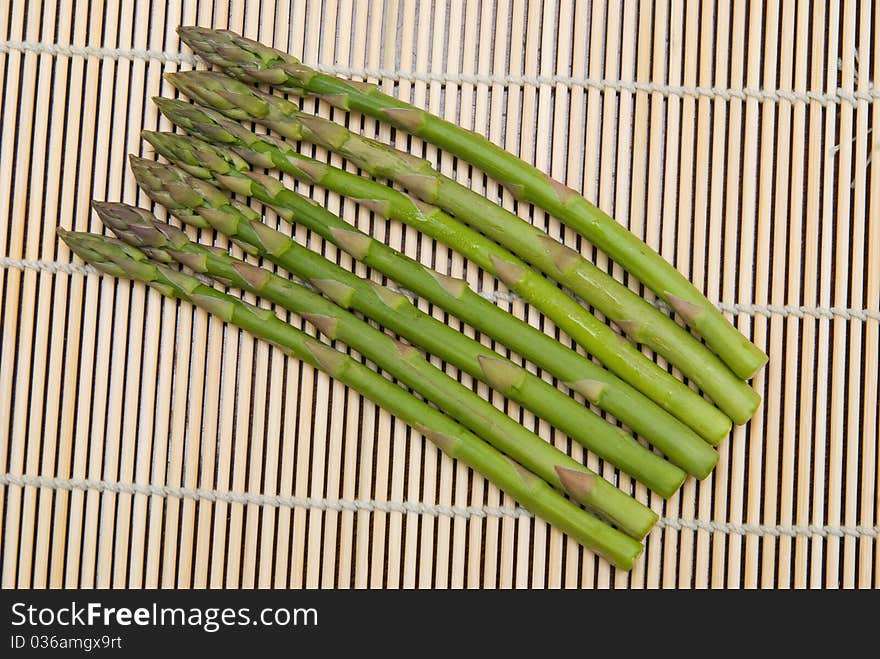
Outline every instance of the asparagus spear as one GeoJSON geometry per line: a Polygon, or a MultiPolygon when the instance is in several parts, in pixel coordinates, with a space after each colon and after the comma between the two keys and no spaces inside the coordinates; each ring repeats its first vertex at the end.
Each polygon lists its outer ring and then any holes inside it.
{"type": "MultiPolygon", "coordinates": [[[[582,306],[516,257],[469,227],[458,222],[438,208],[419,202],[392,188],[302,155],[285,142],[251,132],[237,123],[224,120],[215,113],[185,106],[197,126],[211,126],[211,117],[217,120],[216,128],[228,131],[237,141],[233,151],[256,167],[274,167],[310,183],[315,183],[355,199],[388,218],[402,221],[457,250],[478,266],[493,274],[501,274],[510,288],[540,309],[560,327],[570,329],[585,312],[582,306]]],[[[672,447],[680,446],[683,451],[694,445],[699,436],[687,426],[659,408],[655,403],[608,373],[602,383],[605,388],[625,389],[627,396],[616,396],[607,391],[594,403],[615,416],[653,444],[667,447],[664,453],[676,464],[699,478],[711,469],[715,461],[712,454],[698,448],[693,449],[703,457],[681,455],[680,460],[672,447]]],[[[716,445],[726,434],[730,424],[722,419],[721,432],[707,440],[716,445]]],[[[191,147],[198,150],[200,142],[192,142],[191,147]]],[[[185,161],[192,165],[197,161],[190,157],[185,161]]],[[[223,156],[223,149],[217,149],[215,155],[223,156]]],[[[531,344],[543,354],[542,346],[531,344]]],[[[575,384],[582,392],[589,388],[575,384]]],[[[552,372],[552,365],[543,367],[552,372]]]]}
{"type": "MultiPolygon", "coordinates": [[[[391,179],[428,203],[438,205],[532,264],[602,312],[636,342],[646,345],[675,365],[737,423],[745,423],[757,408],[760,398],[750,386],[741,380],[713,353],[686,330],[641,297],[574,251],[551,238],[548,234],[481,195],[436,171],[425,161],[359,135],[331,121],[300,112],[297,106],[277,96],[262,93],[220,74],[202,70],[166,75],[171,83],[200,104],[219,109],[236,118],[247,118],[264,124],[285,137],[314,143],[337,152],[370,174],[391,179]]],[[[580,305],[569,305],[568,312],[574,314],[563,327],[572,337],[617,373],[615,366],[604,359],[588,341],[595,340],[598,333],[611,334],[607,327],[580,305]]],[[[528,289],[532,282],[520,281],[525,269],[505,267],[495,272],[510,286],[528,289]]],[[[546,288],[534,291],[534,297],[543,298],[546,288]]]]}
{"type": "Polygon", "coordinates": [[[685,277],[642,241],[578,193],[481,136],[382,92],[374,85],[320,73],[287,54],[229,32],[182,26],[178,30],[182,40],[203,58],[241,80],[252,83],[266,83],[288,91],[315,94],[341,109],[362,112],[415,135],[479,167],[505,185],[517,198],[535,204],[585,236],[670,304],[687,323],[702,336],[728,366],[741,378],[750,378],[767,360],[767,355],[740,333],[685,277]]]}
{"type": "MultiPolygon", "coordinates": [[[[538,378],[523,378],[525,371],[498,359],[498,355],[480,345],[405,303],[403,296],[372,285],[262,223],[259,215],[250,208],[236,203],[205,182],[186,176],[178,169],[132,157],[132,169],[142,189],[185,223],[206,221],[250,252],[273,261],[298,277],[310,281],[341,306],[355,309],[420,345],[489,384],[555,425],[588,448],[663,496],[669,496],[677,490],[685,477],[682,471],[641,446],[632,436],[613,426],[538,378]],[[175,194],[174,190],[185,190],[185,198],[175,194]]],[[[700,441],[701,450],[673,448],[677,455],[684,452],[690,461],[708,474],[718,455],[700,441]],[[704,456],[707,448],[712,455],[704,456]]]]}
{"type": "MultiPolygon", "coordinates": [[[[161,154],[186,167],[195,176],[204,177],[206,172],[227,189],[253,196],[276,209],[296,214],[298,222],[305,224],[358,259],[385,273],[407,287],[512,348],[519,350],[511,340],[521,342],[524,323],[517,324],[510,315],[484,300],[458,282],[454,286],[436,287],[436,272],[426,279],[423,275],[425,268],[366,235],[286,188],[276,179],[248,171],[246,163],[229,152],[174,135],[144,132],[145,136],[161,154]],[[422,279],[430,284],[426,289],[421,283],[422,279]]],[[[661,369],[605,325],[597,322],[595,330],[587,333],[590,340],[587,348],[606,363],[611,362],[617,374],[702,435],[717,441],[730,429],[730,421],[718,410],[667,372],[661,369]]],[[[175,113],[176,120],[184,122],[177,111],[194,106],[159,98],[163,112],[175,113]]],[[[531,359],[537,347],[527,345],[523,354],[531,359]]],[[[218,137],[220,128],[215,126],[214,134],[218,137]]]]}
{"type": "MultiPolygon", "coordinates": [[[[657,447],[675,464],[700,479],[707,476],[717,461],[717,453],[707,447],[698,434],[620,379],[525,323],[516,320],[485,301],[480,300],[473,306],[482,313],[462,318],[482,328],[496,322],[508,331],[496,336],[510,347],[531,359],[561,379],[571,378],[568,385],[585,395],[592,403],[612,414],[657,447]]],[[[400,328],[388,325],[389,320],[373,316],[376,320],[479,379],[487,379],[478,356],[492,351],[424,314],[422,319],[412,317],[421,313],[413,307],[408,321],[400,328]]],[[[191,149],[205,151],[208,160],[230,155],[221,149],[191,139],[146,133],[147,138],[153,140],[160,152],[202,175],[199,157],[191,149]]],[[[580,434],[567,429],[579,417],[563,416],[570,424],[565,426],[535,407],[536,402],[528,392],[521,392],[517,401],[574,437],[580,434]]],[[[400,193],[358,176],[351,175],[355,182],[364,182],[396,194],[400,193]]],[[[196,181],[168,180],[165,185],[195,187],[196,181]]],[[[149,170],[157,166],[147,160],[140,169],[149,177],[149,170]]],[[[154,178],[170,177],[174,180],[173,172],[163,172],[161,166],[154,178]]],[[[387,305],[382,304],[373,314],[387,311],[387,305]]],[[[233,168],[237,163],[234,157],[228,161],[233,168]]],[[[551,387],[558,399],[564,396],[551,387]]],[[[488,382],[498,389],[499,382],[488,382]]],[[[343,270],[338,276],[350,275],[343,270]]],[[[585,425],[580,432],[588,432],[585,425]]]]}
{"type": "Polygon", "coordinates": [[[107,274],[142,281],[166,296],[187,301],[261,338],[276,344],[287,354],[324,371],[380,405],[412,426],[451,457],[458,459],[486,477],[528,509],[621,568],[630,570],[642,549],[641,543],[600,521],[554,490],[545,482],[436,410],[362,364],[285,323],[269,310],[258,308],[202,284],[195,278],[151,261],[139,250],[109,238],[95,234],[68,232],[58,228],[58,234],[79,256],[107,274]]]}
{"type": "Polygon", "coordinates": [[[397,341],[325,298],[288,279],[193,242],[180,230],[159,221],[147,211],[122,204],[92,203],[100,218],[125,242],[143,250],[154,259],[168,262],[175,260],[198,273],[208,275],[229,286],[246,290],[288,309],[308,320],[327,338],[343,342],[363,355],[505,454],[634,538],[641,539],[650,531],[657,519],[656,514],[569,456],[526,429],[503,412],[433,365],[415,348],[397,341]]]}

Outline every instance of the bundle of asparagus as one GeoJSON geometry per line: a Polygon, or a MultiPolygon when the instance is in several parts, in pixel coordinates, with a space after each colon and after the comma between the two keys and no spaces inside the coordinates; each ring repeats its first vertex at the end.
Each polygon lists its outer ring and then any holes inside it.
{"type": "MultiPolygon", "coordinates": [[[[375,86],[320,73],[287,54],[230,32],[182,26],[178,31],[183,41],[208,62],[218,66],[235,78],[255,84],[263,83],[299,94],[314,94],[345,111],[354,110],[387,122],[451,153],[483,170],[508,187],[516,197],[542,208],[582,234],[670,304],[740,378],[749,378],[767,362],[767,356],[734,328],[728,320],[673,267],[636,237],[577,193],[484,138],[380,91],[375,86]]],[[[450,187],[442,179],[420,171],[414,173],[432,179],[411,181],[416,189],[440,196],[442,188],[450,187]]],[[[559,263],[550,263],[550,269],[566,270],[571,260],[580,265],[574,256],[563,257],[559,263]]],[[[557,255],[557,250],[537,247],[533,254],[538,258],[557,255]]],[[[337,132],[340,148],[348,138],[337,132]]],[[[459,204],[444,197],[444,204],[459,204]]],[[[505,224],[501,229],[510,231],[513,225],[505,224]]],[[[234,97],[224,99],[234,104],[234,97]]]]}
{"type": "Polygon", "coordinates": [[[181,37],[202,57],[235,77],[204,71],[168,74],[169,81],[200,106],[170,99],[155,99],[163,114],[191,136],[144,131],[143,136],[171,165],[131,157],[131,166],[140,188],[185,224],[221,232],[249,253],[285,268],[298,282],[198,243],[145,210],[116,203],[94,203],[96,212],[119,239],[58,230],[72,250],[107,274],[143,281],[166,296],[194,303],[339,379],[404,420],[448,454],[486,476],[521,504],[623,569],[630,569],[658,515],[538,436],[427,361],[432,354],[498,390],[665,498],[677,492],[687,474],[704,479],[717,463],[716,446],[736,423],[748,421],[760,400],[745,382],[767,359],[676,271],[630,233],[572,191],[479,136],[379,92],[375,87],[318,73],[288,55],[225,31],[180,27],[181,37]],[[318,95],[339,108],[368,113],[450,151],[508,185],[520,199],[533,202],[581,232],[664,299],[707,341],[705,345],[666,315],[575,252],[493,202],[435,171],[427,162],[303,112],[294,103],[244,83],[267,83],[289,93],[318,95]],[[365,234],[260,169],[275,169],[349,197],[384,217],[407,223],[460,252],[543,312],[603,365],[597,364],[479,296],[466,283],[430,269],[365,234]],[[261,214],[229,197],[228,192],[251,197],[274,209],[286,222],[299,223],[408,290],[443,309],[536,364],[651,443],[665,458],[524,368],[416,308],[404,295],[351,273],[261,222],[261,214]],[[300,315],[328,339],[343,342],[398,380],[400,385],[275,317],[178,270],[177,264],[228,287],[243,290],[300,315]],[[299,154],[293,143],[254,133],[240,122],[260,122],[288,140],[314,143],[340,154],[368,174],[389,179],[414,195],[299,154]],[[706,394],[717,407],[648,358],[544,275],[594,306],[627,335],[665,357],[706,394]],[[354,310],[401,338],[393,338],[352,314],[354,310]]]}

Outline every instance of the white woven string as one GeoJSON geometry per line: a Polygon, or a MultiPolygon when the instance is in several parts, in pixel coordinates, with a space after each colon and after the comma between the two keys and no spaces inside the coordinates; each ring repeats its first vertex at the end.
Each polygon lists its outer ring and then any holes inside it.
{"type": "MultiPolygon", "coordinates": [[[[842,308],[844,307],[821,307],[782,305],[765,305],[734,303],[716,303],[719,309],[726,312],[754,315],[793,317],[797,318],[814,317],[830,319],[837,318],[863,321],[880,320],[880,310],[842,308]]],[[[0,257],[0,268],[28,269],[52,273],[61,272],[69,274],[102,274],[92,266],[39,260],[17,259],[9,257],[0,257]]],[[[494,302],[512,302],[522,299],[515,294],[499,291],[479,291],[481,296],[494,302]]],[[[669,310],[664,302],[657,300],[654,305],[669,310]]],[[[399,289],[403,293],[413,297],[409,292],[399,289]]]]}
{"type": "Polygon", "coordinates": [[[10,52],[14,51],[27,52],[57,56],[80,57],[93,57],[116,60],[120,59],[156,61],[167,63],[184,63],[194,65],[200,61],[196,56],[190,54],[172,53],[154,50],[109,48],[90,46],[81,46],[14,40],[0,41],[0,52],[10,52]]]}
{"type": "Polygon", "coordinates": [[[0,268],[9,268],[21,270],[33,270],[42,272],[55,273],[80,274],[84,275],[101,274],[97,269],[89,265],[81,265],[73,263],[66,263],[51,261],[34,260],[24,259],[16,259],[8,257],[0,257],[0,268]]]}
{"type": "MultiPolygon", "coordinates": [[[[839,88],[833,93],[811,91],[767,90],[752,88],[737,89],[699,86],[688,86],[559,75],[544,76],[508,75],[504,76],[437,72],[406,72],[389,69],[312,65],[319,71],[340,75],[391,80],[438,82],[457,84],[556,86],[616,91],[657,93],[664,96],[716,98],[729,101],[733,99],[796,103],[816,102],[824,106],[846,103],[854,106],[861,102],[873,102],[880,99],[880,90],[874,89],[851,91],[839,88]]],[[[58,56],[161,61],[159,62],[196,65],[201,60],[193,55],[150,50],[65,45],[17,40],[0,40],[0,52],[28,52],[58,56]]]]}
{"type": "MultiPolygon", "coordinates": [[[[65,479],[4,473],[0,475],[0,485],[37,487],[58,490],[79,490],[162,497],[291,508],[308,508],[320,510],[357,512],[361,511],[472,518],[501,517],[526,518],[533,516],[521,507],[467,506],[450,506],[412,502],[395,502],[371,500],[346,500],[310,498],[233,492],[83,479],[65,479]]],[[[781,526],[748,524],[669,518],[662,518],[657,522],[660,528],[701,531],[738,535],[753,535],[779,537],[880,537],[880,527],[811,525],[807,526],[781,526]]]]}
{"type": "MultiPolygon", "coordinates": [[[[767,305],[736,303],[715,303],[721,311],[732,313],[743,313],[749,315],[776,316],[793,317],[797,318],[812,317],[831,319],[838,317],[853,320],[866,321],[870,319],[880,320],[880,310],[862,309],[855,309],[840,307],[825,307],[782,305],[767,305]]],[[[521,297],[514,293],[501,291],[478,291],[481,296],[494,302],[509,302],[522,301],[521,297]]],[[[668,312],[670,308],[664,301],[657,299],[652,302],[657,307],[668,312]]]]}

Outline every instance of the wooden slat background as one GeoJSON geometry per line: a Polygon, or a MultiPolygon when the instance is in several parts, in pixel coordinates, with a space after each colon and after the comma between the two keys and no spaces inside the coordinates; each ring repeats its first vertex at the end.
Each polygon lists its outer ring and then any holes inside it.
{"type": "MultiPolygon", "coordinates": [[[[510,2],[303,0],[248,2],[1,0],[0,5],[0,490],[2,587],[714,587],[879,587],[880,583],[878,456],[878,388],[880,317],[880,15],[876,2],[510,2]],[[337,72],[380,81],[385,89],[482,133],[578,189],[663,252],[772,356],[753,384],[765,400],[755,418],[724,442],[716,474],[663,503],[623,476],[617,482],[664,516],[632,573],[617,572],[549,527],[521,513],[500,492],[443,456],[416,434],[343,386],[187,306],[172,304],[142,287],[87,273],[56,238],[53,227],[101,230],[87,206],[91,197],[148,204],[125,166],[128,152],[150,155],[137,136],[140,128],[168,128],[148,98],[172,92],[160,74],[193,64],[173,30],[180,23],[230,27],[337,72]]],[[[462,258],[412,230],[374,218],[334,195],[314,190],[325,206],[422,261],[458,276],[550,333],[556,328],[462,258]]],[[[435,161],[444,172],[495,196],[500,186],[432,148],[398,134],[393,141],[435,161]]],[[[492,399],[523,423],[614,480],[619,476],[528,413],[496,397],[492,399]]],[[[553,219],[521,205],[517,211],[611,269],[607,259],[553,219]]],[[[370,119],[350,117],[351,125],[387,141],[394,133],[370,119]]],[[[350,259],[311,236],[311,245],[352,268],[350,259]]]]}

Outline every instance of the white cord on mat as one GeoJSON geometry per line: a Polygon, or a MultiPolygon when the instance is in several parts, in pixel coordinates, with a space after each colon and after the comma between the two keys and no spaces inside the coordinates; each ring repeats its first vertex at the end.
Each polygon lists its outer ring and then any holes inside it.
{"type": "Polygon", "coordinates": [[[15,259],[7,257],[0,257],[0,268],[11,268],[21,270],[32,270],[44,272],[55,273],[60,272],[70,274],[81,274],[85,275],[100,274],[98,270],[92,266],[72,263],[23,259],[15,259]]]}
{"type": "MultiPolygon", "coordinates": [[[[718,303],[717,305],[721,311],[753,315],[794,317],[798,318],[811,317],[831,319],[838,317],[850,320],[867,321],[871,319],[880,321],[880,310],[841,308],[843,307],[821,307],[782,305],[765,305],[734,303],[718,303]]],[[[91,266],[68,263],[0,257],[0,268],[29,269],[52,273],[61,272],[69,274],[100,274],[100,272],[91,266]]],[[[479,292],[485,298],[493,301],[511,302],[521,299],[515,294],[495,291],[497,292],[479,292]]],[[[655,303],[662,308],[664,304],[661,300],[655,303]]]]}
{"type": "MultiPolygon", "coordinates": [[[[839,87],[834,93],[809,91],[769,90],[750,88],[735,89],[714,87],[670,85],[650,82],[640,82],[555,75],[551,76],[448,74],[440,72],[403,72],[391,69],[346,67],[323,65],[312,65],[319,71],[350,76],[379,78],[389,80],[436,82],[460,84],[559,86],[615,91],[658,93],[665,96],[718,98],[727,101],[734,99],[797,103],[817,102],[824,106],[844,103],[855,106],[862,102],[873,102],[880,99],[880,90],[872,88],[852,92],[839,87]]],[[[95,57],[113,59],[144,60],[195,65],[201,60],[192,55],[151,50],[65,45],[17,40],[0,40],[0,52],[29,52],[59,56],[95,57]]]]}
{"type": "MultiPolygon", "coordinates": [[[[391,502],[371,500],[337,500],[274,495],[265,495],[142,484],[113,482],[83,479],[67,479],[7,474],[0,474],[0,485],[36,487],[59,490],[78,490],[165,497],[290,508],[308,508],[322,510],[359,512],[363,511],[473,518],[498,517],[531,517],[530,512],[518,507],[468,506],[447,506],[414,502],[391,502]]],[[[693,530],[738,535],[753,535],[779,537],[880,537],[880,527],[853,526],[780,526],[665,518],[660,518],[658,527],[676,530],[693,530]]]]}

